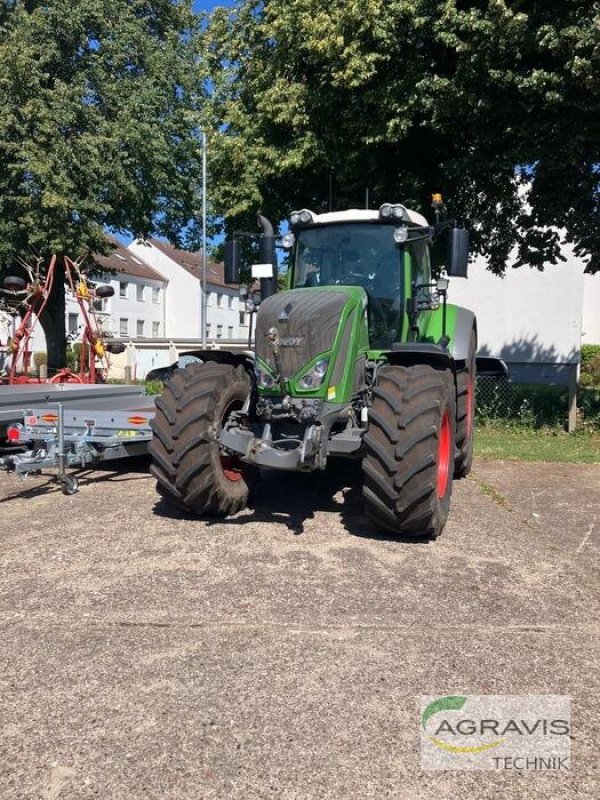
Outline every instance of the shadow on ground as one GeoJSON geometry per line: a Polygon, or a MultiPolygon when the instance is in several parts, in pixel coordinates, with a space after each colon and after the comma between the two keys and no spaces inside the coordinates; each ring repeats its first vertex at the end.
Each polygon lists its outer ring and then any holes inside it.
{"type": "MultiPolygon", "coordinates": [[[[129,482],[140,480],[146,480],[149,473],[150,460],[148,456],[138,456],[127,459],[126,464],[121,460],[107,461],[98,466],[79,469],[68,468],[66,473],[78,479],[81,489],[86,483],[129,482]]],[[[10,494],[0,498],[0,504],[5,503],[17,498],[32,498],[62,492],[62,488],[56,477],[56,470],[48,471],[43,470],[31,472],[33,478],[46,479],[44,483],[28,484],[29,477],[23,478],[13,474],[15,482],[15,491],[10,494]]]]}
{"type": "Polygon", "coordinates": [[[261,523],[283,523],[288,531],[298,536],[304,533],[306,523],[320,512],[338,512],[340,520],[350,535],[362,538],[426,544],[431,540],[427,537],[402,537],[374,526],[366,517],[362,495],[362,474],[359,462],[331,461],[326,471],[306,474],[271,471],[261,471],[248,510],[233,517],[226,519],[207,516],[196,517],[171,507],[161,498],[154,507],[154,513],[158,516],[177,519],[201,519],[209,525],[234,526],[261,523]]]}

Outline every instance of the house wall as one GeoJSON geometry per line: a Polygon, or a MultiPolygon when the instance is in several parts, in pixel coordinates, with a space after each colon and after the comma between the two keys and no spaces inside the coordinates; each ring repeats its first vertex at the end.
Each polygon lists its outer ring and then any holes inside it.
{"type": "Polygon", "coordinates": [[[114,336],[131,337],[143,336],[148,337],[165,335],[165,286],[157,281],[125,275],[121,275],[110,281],[110,285],[114,287],[115,293],[107,302],[107,310],[109,314],[109,322],[105,330],[110,331],[114,336]],[[127,332],[121,330],[121,319],[127,319],[127,332]],[[126,296],[122,297],[120,293],[121,283],[126,284],[126,296]],[[158,298],[156,303],[153,298],[152,288],[158,289],[158,298]],[[137,289],[141,288],[143,300],[138,300],[137,289]],[[143,335],[138,330],[138,322],[143,323],[143,335]],[[156,333],[153,323],[158,323],[158,330],[156,333]]]}
{"type": "Polygon", "coordinates": [[[570,365],[578,363],[582,336],[582,309],[584,285],[583,262],[575,256],[570,248],[562,249],[567,261],[554,265],[548,265],[543,272],[527,267],[515,269],[509,266],[503,279],[487,271],[485,259],[479,258],[469,266],[469,276],[467,280],[455,278],[451,280],[448,296],[450,302],[470,308],[478,318],[479,354],[503,358],[509,364],[514,380],[550,382],[565,382],[570,365]]]}
{"type": "MultiPolygon", "coordinates": [[[[138,321],[143,321],[143,337],[164,336],[165,320],[165,285],[158,281],[126,275],[116,275],[96,282],[113,286],[114,296],[103,301],[103,311],[97,313],[97,317],[105,333],[117,337],[121,336],[120,319],[128,319],[128,331],[123,337],[138,337],[138,321]],[[120,282],[127,283],[127,297],[120,297],[120,282]],[[143,288],[144,301],[137,300],[137,285],[143,288]],[[159,292],[158,303],[153,302],[152,287],[158,288],[159,292]],[[154,322],[158,322],[158,333],[153,327],[154,322]]],[[[75,341],[80,340],[84,322],[79,305],[75,299],[67,293],[65,299],[65,324],[67,333],[74,332],[72,326],[77,316],[75,341]]],[[[32,340],[33,352],[46,350],[45,337],[40,322],[35,322],[34,333],[32,340]]]]}
{"type": "MultiPolygon", "coordinates": [[[[139,243],[134,241],[128,246],[129,250],[166,278],[168,282],[166,297],[166,323],[165,336],[177,338],[196,337],[201,338],[201,304],[202,290],[200,281],[164,253],[149,242],[139,243]]],[[[215,285],[208,282],[207,322],[209,338],[237,339],[248,335],[248,325],[240,325],[240,311],[244,310],[239,300],[237,289],[215,285]],[[226,299],[219,304],[219,296],[226,299]]]]}
{"type": "Polygon", "coordinates": [[[582,335],[582,342],[586,344],[600,344],[600,273],[593,275],[588,274],[584,275],[583,296],[583,312],[582,335]]]}
{"type": "Polygon", "coordinates": [[[200,336],[200,299],[201,293],[198,280],[174,262],[157,248],[153,247],[151,243],[139,243],[134,241],[127,247],[131,252],[166,278],[168,283],[166,291],[165,304],[165,331],[163,335],[175,337],[200,336]]]}

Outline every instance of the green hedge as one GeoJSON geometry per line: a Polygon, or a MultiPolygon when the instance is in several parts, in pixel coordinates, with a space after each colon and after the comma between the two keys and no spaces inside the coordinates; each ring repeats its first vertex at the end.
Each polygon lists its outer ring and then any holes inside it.
{"type": "MultiPolygon", "coordinates": [[[[566,387],[514,384],[500,384],[497,393],[490,393],[489,387],[478,386],[477,395],[477,415],[480,420],[503,420],[531,428],[552,427],[564,427],[568,416],[568,392],[566,387]]],[[[600,389],[580,386],[577,394],[578,416],[578,425],[585,429],[600,429],[600,389]]]]}
{"type": "Polygon", "coordinates": [[[585,387],[592,387],[600,389],[600,344],[586,345],[582,345],[581,352],[581,361],[580,384],[585,387]]]}

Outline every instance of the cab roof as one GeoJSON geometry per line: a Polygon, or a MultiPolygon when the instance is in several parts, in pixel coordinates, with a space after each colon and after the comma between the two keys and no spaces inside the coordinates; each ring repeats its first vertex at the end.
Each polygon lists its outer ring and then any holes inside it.
{"type": "MultiPolygon", "coordinates": [[[[325,224],[349,222],[376,222],[380,220],[379,211],[367,209],[349,209],[344,211],[331,212],[320,214],[313,214],[313,224],[317,225],[321,224],[325,224]]],[[[404,207],[408,216],[410,222],[415,225],[423,227],[428,227],[429,223],[423,215],[404,207]]]]}

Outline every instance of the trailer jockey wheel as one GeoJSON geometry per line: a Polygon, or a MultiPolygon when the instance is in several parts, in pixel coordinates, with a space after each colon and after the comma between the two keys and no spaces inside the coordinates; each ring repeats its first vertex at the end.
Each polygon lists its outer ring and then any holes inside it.
{"type": "Polygon", "coordinates": [[[75,494],[79,488],[79,484],[77,478],[71,475],[65,475],[58,479],[60,481],[63,494],[67,495],[67,496],[75,494]]]}

